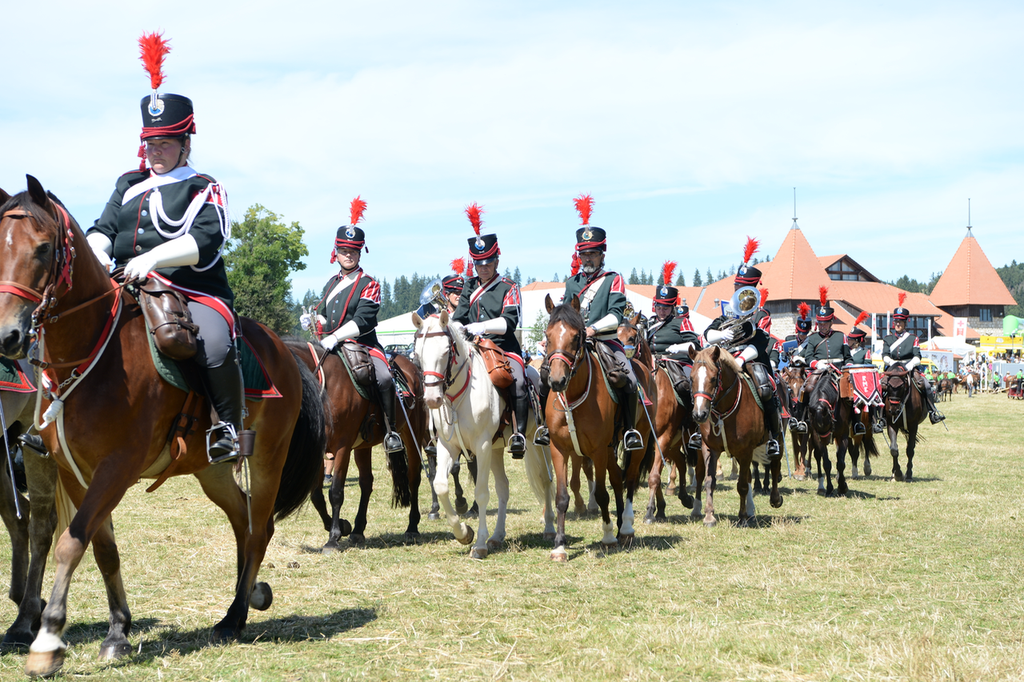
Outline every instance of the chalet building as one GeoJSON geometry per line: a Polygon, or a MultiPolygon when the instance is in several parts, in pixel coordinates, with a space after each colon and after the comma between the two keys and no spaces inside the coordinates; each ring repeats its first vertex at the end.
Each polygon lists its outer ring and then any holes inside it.
{"type": "Polygon", "coordinates": [[[984,335],[1001,335],[1005,306],[1012,306],[1017,303],[989,261],[968,226],[967,233],[949,264],[936,284],[929,298],[933,303],[950,316],[968,318],[968,327],[984,335]]]}

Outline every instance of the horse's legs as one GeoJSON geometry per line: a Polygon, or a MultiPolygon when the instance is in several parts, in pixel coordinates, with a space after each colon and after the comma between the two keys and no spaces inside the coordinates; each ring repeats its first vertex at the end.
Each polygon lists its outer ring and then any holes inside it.
{"type": "MultiPolygon", "coordinates": [[[[834,497],[835,491],[832,480],[832,462],[828,452],[828,445],[824,443],[820,443],[816,450],[820,455],[820,459],[824,468],[824,479],[826,483],[823,494],[827,497],[834,497]]],[[[821,492],[821,488],[820,481],[823,479],[819,479],[819,492],[821,492]]]]}
{"type": "MultiPolygon", "coordinates": [[[[40,616],[43,606],[41,591],[47,558],[50,550],[57,521],[55,498],[57,475],[57,462],[51,457],[44,457],[27,452],[25,457],[26,475],[32,505],[23,505],[23,519],[28,521],[27,534],[31,550],[23,555],[24,560],[30,558],[27,576],[21,584],[24,588],[24,593],[19,603],[18,615],[6,633],[3,642],[7,644],[31,645],[34,635],[34,630],[38,629],[40,616]]],[[[12,591],[16,585],[12,574],[12,591]]]]}
{"type": "Polygon", "coordinates": [[[907,461],[904,481],[909,482],[913,480],[913,460],[915,452],[917,436],[919,425],[917,422],[909,425],[907,436],[907,452],[906,457],[907,461]]]}
{"type": "MultiPolygon", "coordinates": [[[[704,452],[704,458],[705,476],[703,482],[704,492],[707,498],[707,508],[704,515],[704,526],[715,526],[717,522],[714,513],[714,504],[713,499],[716,482],[716,477],[719,453],[712,451],[710,447],[705,447],[704,452]]],[[[695,513],[698,507],[695,504],[695,513]]]]}
{"type": "Polygon", "coordinates": [[[568,509],[570,496],[567,484],[567,462],[565,457],[552,440],[550,447],[552,466],[555,477],[556,485],[555,492],[556,528],[552,551],[550,557],[553,561],[564,562],[568,559],[566,548],[567,541],[565,534],[565,517],[568,509]]]}
{"type": "Polygon", "coordinates": [[[427,466],[428,480],[431,493],[432,503],[427,516],[428,520],[435,520],[440,518],[439,512],[440,506],[436,492],[433,483],[436,473],[437,463],[436,446],[431,445],[426,449],[427,457],[427,466]]]}
{"type": "Polygon", "coordinates": [[[588,511],[587,503],[585,504],[580,493],[580,473],[582,466],[582,457],[575,453],[571,453],[569,458],[571,465],[571,476],[569,479],[569,488],[571,489],[574,502],[574,510],[577,515],[585,515],[588,511]]]}
{"type": "MultiPolygon", "coordinates": [[[[904,481],[904,476],[899,464],[898,432],[896,427],[890,423],[887,428],[890,445],[890,452],[892,459],[892,480],[897,481],[904,481]]],[[[908,448],[909,446],[909,438],[908,440],[908,448]]]]}
{"type": "Polygon", "coordinates": [[[801,447],[800,440],[801,434],[791,431],[791,439],[794,458],[794,466],[793,479],[800,481],[806,480],[807,475],[807,470],[804,456],[805,452],[801,447]]]}
{"type": "Polygon", "coordinates": [[[665,511],[665,500],[661,490],[662,478],[661,474],[663,463],[662,452],[668,447],[661,441],[666,440],[664,433],[659,440],[659,448],[655,451],[654,462],[648,477],[649,500],[644,520],[645,525],[657,521],[661,522],[666,520],[665,511]]]}
{"type": "Polygon", "coordinates": [[[112,522],[109,518],[97,531],[92,540],[93,551],[96,562],[105,583],[110,614],[108,634],[100,646],[99,658],[109,660],[119,658],[131,653],[131,646],[127,638],[131,624],[131,617],[121,576],[119,555],[114,538],[112,522]]]}
{"type": "Polygon", "coordinates": [[[499,503],[497,516],[495,522],[495,529],[487,541],[487,548],[492,551],[502,548],[506,535],[506,519],[509,496],[509,480],[505,469],[504,452],[503,444],[492,445],[491,469],[493,473],[495,488],[499,503]]]}
{"type": "Polygon", "coordinates": [[[692,521],[702,517],[702,506],[703,495],[702,490],[707,472],[706,465],[706,446],[702,445],[700,456],[696,458],[693,477],[694,485],[694,501],[690,516],[692,521]]]}
{"type": "MultiPolygon", "coordinates": [[[[615,450],[609,446],[606,456],[606,462],[594,462],[594,478],[595,484],[594,495],[600,509],[603,535],[601,543],[606,551],[615,548],[618,544],[616,531],[618,524],[612,522],[609,508],[610,498],[607,487],[606,476],[612,467],[618,470],[618,465],[615,459],[615,450]]],[[[617,517],[622,507],[621,501],[621,477],[615,490],[617,507],[617,517]]]]}
{"type": "Polygon", "coordinates": [[[472,543],[473,539],[473,531],[462,521],[461,517],[452,506],[449,496],[449,482],[448,477],[453,465],[453,454],[449,449],[449,444],[439,440],[437,444],[437,465],[433,485],[438,497],[440,504],[457,540],[464,545],[472,543]]]}
{"type": "Polygon", "coordinates": [[[849,491],[845,476],[845,465],[846,453],[848,448],[849,438],[836,439],[837,494],[845,497],[849,491]]]}
{"type": "Polygon", "coordinates": [[[740,461],[739,458],[734,458],[734,462],[738,463],[739,470],[736,489],[740,497],[740,506],[738,518],[740,527],[750,527],[754,522],[754,518],[756,513],[754,504],[753,491],[751,484],[752,470],[750,460],[746,459],[740,461]]]}
{"type": "Polygon", "coordinates": [[[524,463],[527,478],[538,502],[543,506],[544,539],[552,541],[555,537],[553,491],[552,478],[549,474],[547,463],[548,457],[543,446],[534,445],[531,438],[527,438],[527,451],[524,463]]]}
{"type": "MultiPolygon", "coordinates": [[[[478,474],[478,463],[476,458],[471,459],[467,458],[467,468],[475,488],[477,482],[478,474]]],[[[475,499],[465,514],[469,517],[475,517],[478,513],[478,504],[475,499]]]]}
{"type": "Polygon", "coordinates": [[[322,550],[325,553],[331,553],[339,548],[339,542],[342,537],[351,533],[351,525],[339,516],[343,505],[348,468],[351,460],[351,452],[350,443],[337,448],[334,459],[332,479],[328,494],[331,505],[331,515],[328,529],[329,537],[322,550]]]}
{"type": "Polygon", "coordinates": [[[410,493],[410,508],[408,525],[405,533],[407,540],[415,540],[419,535],[418,525],[421,519],[418,494],[422,476],[422,463],[420,459],[420,453],[409,430],[405,428],[403,434],[407,456],[407,481],[410,493]]]}
{"type": "Polygon", "coordinates": [[[781,479],[781,458],[772,461],[769,468],[771,477],[771,483],[770,504],[772,508],[781,508],[783,501],[778,485],[781,479]]]}
{"type": "MultiPolygon", "coordinates": [[[[461,481],[460,475],[461,471],[461,462],[459,456],[455,456],[452,462],[451,471],[456,499],[455,502],[455,511],[460,515],[468,513],[469,507],[461,481]]],[[[473,478],[475,481],[475,474],[473,478]]]]}
{"type": "Polygon", "coordinates": [[[15,486],[9,475],[6,459],[0,459],[0,515],[11,539],[11,580],[8,597],[17,605],[21,604],[25,594],[30,552],[29,545],[30,501],[16,490],[15,486]],[[21,511],[21,519],[18,518],[14,505],[15,496],[21,511]]]}
{"type": "Polygon", "coordinates": [[[374,478],[371,458],[372,454],[372,448],[368,446],[354,449],[354,457],[358,473],[360,496],[357,512],[349,539],[351,544],[361,544],[365,542],[365,533],[369,500],[372,494],[374,478]]]}
{"type": "MultiPolygon", "coordinates": [[[[678,472],[677,465],[671,460],[668,464],[669,471],[668,476],[668,483],[666,491],[666,495],[673,496],[677,494],[678,487],[678,472]]],[[[685,482],[681,484],[685,486],[685,482]]]]}

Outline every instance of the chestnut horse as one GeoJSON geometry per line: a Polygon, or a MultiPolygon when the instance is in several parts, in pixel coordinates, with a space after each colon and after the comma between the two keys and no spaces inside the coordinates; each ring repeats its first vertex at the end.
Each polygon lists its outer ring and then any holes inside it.
{"type": "MultiPolygon", "coordinates": [[[[714,509],[713,495],[716,484],[716,473],[719,454],[728,453],[739,465],[737,491],[740,497],[739,522],[741,526],[754,526],[756,514],[751,483],[751,464],[755,456],[761,465],[769,467],[772,474],[770,503],[773,508],[782,507],[783,500],[778,488],[781,472],[781,460],[770,462],[765,456],[766,444],[770,434],[765,426],[763,413],[750,385],[741,375],[743,370],[729,353],[714,345],[701,350],[690,349],[689,354],[694,363],[691,372],[691,389],[694,407],[692,416],[700,429],[704,446],[704,456],[698,457],[695,481],[703,481],[703,490],[708,500],[703,522],[707,527],[717,524],[714,509]]],[[[690,517],[701,518],[701,489],[697,485],[693,510],[690,517]]]]}
{"type": "Polygon", "coordinates": [[[686,491],[686,474],[688,462],[684,451],[690,435],[697,429],[692,417],[692,406],[688,380],[686,380],[686,394],[678,398],[664,363],[673,361],[665,359],[655,361],[646,338],[646,332],[642,325],[642,319],[639,313],[628,320],[624,319],[618,330],[619,339],[627,349],[635,349],[633,358],[639,362],[652,378],[657,396],[657,409],[654,415],[656,442],[653,465],[648,478],[649,500],[644,520],[647,524],[667,521],[665,496],[662,487],[662,467],[667,464],[679,473],[677,493],[684,507],[692,509],[693,499],[686,491]]]}
{"type": "Polygon", "coordinates": [[[917,442],[921,439],[918,430],[919,424],[924,420],[927,413],[924,398],[920,390],[912,385],[914,380],[913,373],[897,363],[884,372],[881,382],[890,451],[892,458],[892,480],[911,482],[913,475],[913,460],[917,442]],[[906,435],[907,447],[907,459],[905,476],[901,468],[899,462],[898,432],[906,435]]]}
{"type": "Polygon", "coordinates": [[[793,476],[795,480],[802,481],[806,479],[811,468],[809,442],[809,433],[801,433],[794,429],[795,423],[803,419],[802,408],[801,404],[806,376],[805,370],[800,367],[790,365],[781,371],[782,382],[787,386],[788,400],[788,408],[791,415],[790,429],[793,453],[794,469],[793,476]]]}
{"type": "MultiPolygon", "coordinates": [[[[29,498],[19,492],[11,479],[6,456],[0,463],[0,514],[11,539],[11,578],[8,596],[18,607],[18,614],[3,638],[3,645],[29,646],[33,640],[42,608],[41,593],[42,581],[57,522],[55,499],[57,480],[57,465],[54,458],[40,454],[31,448],[22,446],[29,498]]],[[[6,444],[13,453],[18,436],[29,431],[34,423],[35,392],[17,392],[0,389],[0,412],[6,432],[6,444]]]]}
{"type": "MultiPolygon", "coordinates": [[[[645,452],[625,452],[625,467],[620,469],[615,453],[622,435],[616,420],[617,406],[604,380],[604,372],[594,350],[588,348],[578,297],[574,295],[569,302],[555,306],[549,294],[544,302],[550,316],[546,331],[546,353],[544,364],[551,393],[546,400],[545,413],[551,441],[551,459],[557,483],[555,502],[557,513],[557,526],[551,560],[567,562],[565,520],[569,499],[567,484],[567,455],[575,452],[593,461],[595,483],[594,494],[601,511],[603,534],[601,542],[606,551],[633,540],[633,498],[639,478],[653,462],[652,424],[642,406],[637,411],[637,428],[645,444],[645,452]],[[616,505],[616,526],[612,525],[609,510],[609,496],[605,480],[607,474],[614,492],[616,505]]],[[[650,380],[643,367],[634,361],[633,371],[644,394],[655,403],[647,410],[656,411],[656,396],[650,394],[650,380]]]]}
{"type": "MultiPolygon", "coordinates": [[[[332,512],[328,514],[320,480],[313,488],[311,499],[330,535],[322,553],[337,551],[341,537],[348,535],[350,544],[364,543],[369,499],[373,491],[372,446],[382,443],[385,434],[383,417],[379,405],[361,396],[338,353],[328,354],[316,344],[290,339],[284,342],[311,371],[319,367],[318,378],[329,400],[330,412],[327,416],[327,451],[334,453],[332,479],[329,494],[332,512]],[[359,475],[360,497],[354,525],[340,518],[348,469],[353,451],[359,475]]],[[[418,525],[421,517],[418,500],[421,471],[420,448],[425,444],[427,415],[423,397],[422,374],[407,357],[398,353],[392,361],[403,373],[413,394],[413,406],[407,407],[398,403],[403,399],[396,395],[397,421],[394,428],[401,436],[406,449],[388,455],[388,465],[392,479],[392,505],[410,508],[406,538],[413,542],[419,535],[418,525]]]]}
{"type": "Polygon", "coordinates": [[[277,336],[253,320],[240,319],[243,337],[261,361],[264,373],[281,397],[249,403],[245,428],[256,432],[253,454],[241,469],[248,474],[249,497],[238,487],[231,463],[209,465],[204,434],[211,425],[211,410],[200,399],[193,428],[172,439],[189,395],[160,378],[151,358],[147,331],[138,302],[113,282],[88,245],[83,232],[55,197],[29,175],[28,190],[12,198],[0,191],[0,352],[13,359],[26,357],[35,340],[50,388],[39,387],[42,439],[58,463],[76,513],[55,546],[55,586],[41,617],[41,625],[26,662],[26,673],[35,676],[53,675],[63,664],[67,645],[61,639],[67,619],[67,598],[72,577],[90,542],[107,590],[110,627],[100,649],[100,658],[115,659],[132,652],[128,637],[131,619],[110,518],[128,488],[142,478],[158,478],[153,488],[170,475],[194,474],[208,497],[227,514],[237,542],[237,570],[234,598],[224,618],[213,627],[213,638],[219,640],[239,638],[251,607],[265,610],[273,599],[268,586],[255,580],[277,521],[298,509],[322,473],[323,411],[315,378],[299,365],[277,336]]]}

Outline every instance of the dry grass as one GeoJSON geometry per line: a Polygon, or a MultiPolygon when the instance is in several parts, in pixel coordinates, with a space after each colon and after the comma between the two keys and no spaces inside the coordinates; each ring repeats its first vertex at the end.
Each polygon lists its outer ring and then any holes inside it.
{"type": "MultiPolygon", "coordinates": [[[[716,505],[726,521],[712,530],[691,522],[678,501],[670,502],[671,524],[639,527],[634,549],[605,556],[598,548],[599,526],[595,518],[569,519],[570,561],[563,566],[550,563],[537,509],[518,462],[508,462],[513,488],[507,547],[482,562],[468,559],[443,522],[421,522],[424,542],[404,546],[405,511],[388,508],[387,478],[380,456],[366,546],[325,557],[318,552],[326,537],[311,507],[279,527],[260,576],[276,590],[271,610],[251,613],[245,642],[211,647],[207,633],[228,607],[234,574],[233,544],[225,521],[190,479],[173,479],[151,496],[137,485],[114,515],[124,575],[135,620],[131,637],[137,655],[112,665],[94,658],[106,629],[105,596],[96,568],[88,559],[75,575],[69,608],[67,676],[133,680],[520,679],[569,680],[993,680],[1022,678],[1021,519],[1022,477],[1019,443],[1024,404],[997,396],[959,397],[945,408],[950,431],[926,426],[911,485],[880,478],[852,481],[848,499],[821,499],[813,482],[784,481],[785,507],[771,511],[765,498],[756,499],[762,527],[744,530],[733,526],[739,502],[730,482],[720,486],[716,505]]],[[[0,677],[20,678],[24,655],[0,656],[0,677]]],[[[13,620],[14,605],[2,603],[0,622],[13,620]]],[[[889,471],[888,454],[875,463],[876,475],[889,471]]]]}

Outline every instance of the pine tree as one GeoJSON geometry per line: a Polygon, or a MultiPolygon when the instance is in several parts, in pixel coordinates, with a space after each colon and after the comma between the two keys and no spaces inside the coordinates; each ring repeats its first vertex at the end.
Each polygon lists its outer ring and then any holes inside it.
{"type": "Polygon", "coordinates": [[[686,286],[684,274],[681,271],[675,282],[675,287],[684,287],[686,286]]]}
{"type": "Polygon", "coordinates": [[[715,280],[714,281],[713,277],[709,267],[706,274],[707,284],[708,285],[709,285],[713,284],[715,280]]]}
{"type": "Polygon", "coordinates": [[[703,282],[699,269],[695,269],[693,281],[693,286],[698,287],[703,286],[703,282]]]}
{"type": "Polygon", "coordinates": [[[631,285],[636,285],[640,283],[637,273],[636,269],[634,267],[628,279],[627,283],[631,285]]]}

